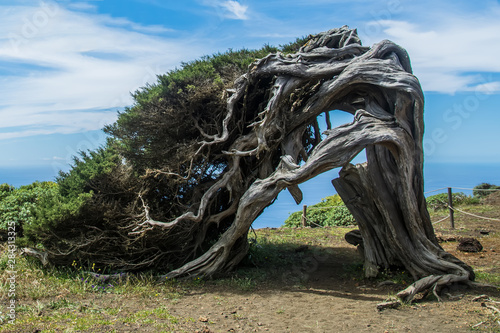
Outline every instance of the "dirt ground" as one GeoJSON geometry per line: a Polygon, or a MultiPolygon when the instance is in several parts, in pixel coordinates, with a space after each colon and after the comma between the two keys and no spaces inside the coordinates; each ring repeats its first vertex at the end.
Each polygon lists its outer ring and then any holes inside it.
{"type": "MultiPolygon", "coordinates": [[[[222,286],[207,286],[202,290],[188,294],[172,304],[166,303],[171,309],[172,314],[183,318],[190,317],[197,321],[188,325],[185,329],[203,332],[427,332],[464,332],[477,331],[500,332],[500,324],[492,314],[492,310],[483,305],[493,304],[472,300],[479,295],[486,294],[494,300],[500,300],[500,290],[496,288],[461,288],[457,290],[444,290],[442,303],[432,297],[395,309],[377,310],[376,305],[402,289],[412,281],[400,281],[401,284],[379,286],[380,281],[369,281],[353,278],[346,274],[345,267],[359,259],[356,249],[343,242],[339,242],[336,247],[327,250],[325,255],[309,255],[306,247],[301,265],[293,267],[279,279],[249,292],[236,292],[227,290],[222,286]],[[294,284],[298,278],[302,281],[299,285],[294,284]]],[[[457,214],[455,230],[451,230],[446,222],[436,226],[437,233],[448,237],[449,241],[441,243],[446,250],[483,273],[500,275],[500,222],[491,222],[457,214]],[[478,238],[484,249],[478,253],[466,253],[457,251],[457,238],[470,236],[478,238]]],[[[491,217],[500,217],[500,212],[495,212],[491,217]]],[[[141,329],[131,327],[130,331],[141,329]]]]}
{"type": "MultiPolygon", "coordinates": [[[[191,326],[202,332],[258,332],[262,331],[277,332],[464,332],[477,331],[500,332],[499,316],[491,315],[495,311],[485,305],[500,308],[497,303],[473,301],[475,297],[485,294],[496,301],[500,300],[500,288],[460,288],[442,291],[443,302],[438,302],[433,296],[396,309],[377,310],[375,306],[406,287],[411,281],[397,281],[398,284],[380,286],[381,281],[370,281],[352,278],[352,274],[346,274],[345,267],[360,259],[354,248],[341,241],[323,255],[307,255],[307,248],[301,266],[292,267],[289,273],[285,273],[281,281],[273,281],[250,292],[235,293],[220,287],[193,293],[179,300],[172,308],[172,313],[182,317],[193,317],[199,321],[191,326]],[[299,286],[291,284],[297,276],[303,281],[299,286]]],[[[500,276],[500,222],[483,220],[457,213],[455,229],[450,229],[449,220],[436,225],[436,232],[445,240],[441,245],[446,250],[475,268],[475,272],[500,276]],[[476,237],[481,243],[484,249],[476,254],[457,251],[459,237],[476,237]]],[[[476,213],[500,219],[500,210],[476,213]]],[[[500,208],[500,195],[489,203],[500,208]]]]}
{"type": "MultiPolygon", "coordinates": [[[[500,296],[498,289],[456,290],[444,291],[443,302],[438,302],[434,299],[424,300],[408,306],[380,311],[376,310],[376,305],[402,289],[402,285],[376,286],[380,283],[350,280],[336,274],[338,262],[318,262],[317,270],[309,272],[308,280],[302,287],[288,287],[285,282],[283,287],[264,288],[245,293],[226,292],[223,288],[210,290],[200,293],[194,293],[182,298],[172,309],[172,314],[184,317],[193,317],[202,321],[193,326],[201,332],[256,332],[264,331],[277,332],[469,332],[474,325],[476,330],[500,331],[500,324],[492,322],[491,310],[481,306],[481,302],[471,301],[474,297],[485,293],[498,300],[500,296]],[[203,325],[206,318],[211,324],[203,325]]],[[[499,257],[495,251],[483,254],[467,255],[463,260],[471,263],[477,260],[486,261],[491,259],[498,263],[499,257]]]]}
{"type": "Polygon", "coordinates": [[[490,311],[477,302],[472,301],[473,297],[486,292],[492,297],[500,295],[496,290],[468,290],[452,291],[441,303],[434,300],[419,302],[409,306],[381,311],[376,311],[376,305],[402,288],[397,286],[389,286],[377,288],[376,284],[352,281],[339,280],[335,275],[335,266],[330,263],[322,263],[302,288],[287,288],[261,289],[246,293],[226,292],[222,289],[191,294],[181,299],[172,309],[172,314],[184,317],[194,317],[201,321],[194,326],[200,331],[211,332],[258,332],[262,331],[279,332],[468,332],[476,324],[487,321],[490,311]],[[211,324],[203,325],[206,318],[211,324]]]}
{"type": "MultiPolygon", "coordinates": [[[[95,308],[119,307],[122,315],[149,308],[166,307],[171,315],[179,319],[169,331],[176,332],[371,332],[467,332],[473,331],[500,332],[500,327],[490,309],[483,306],[481,301],[472,301],[477,295],[486,294],[493,299],[500,300],[500,291],[494,288],[464,289],[444,291],[442,303],[430,298],[394,309],[377,310],[375,306],[406,286],[405,281],[400,284],[379,286],[380,281],[356,280],[345,276],[345,269],[341,268],[347,261],[358,256],[353,248],[339,248],[341,260],[331,261],[336,253],[331,253],[332,257],[303,260],[304,266],[285,274],[280,281],[271,281],[266,285],[261,285],[250,291],[238,291],[233,287],[208,283],[199,288],[189,291],[178,299],[146,298],[141,297],[125,298],[119,295],[105,294],[79,300],[83,304],[91,304],[95,308]],[[303,282],[298,285],[294,284],[294,274],[299,275],[303,282]]],[[[95,331],[137,332],[158,332],[155,326],[142,323],[116,323],[95,331]]],[[[490,248],[487,252],[460,256],[467,262],[498,262],[499,255],[490,248]]],[[[483,238],[486,247],[491,245],[483,238]]],[[[155,318],[157,322],[163,319],[155,318]]]]}
{"type": "MultiPolygon", "coordinates": [[[[144,297],[124,297],[124,295],[108,294],[95,295],[77,298],[71,301],[96,309],[117,307],[121,317],[146,309],[165,308],[178,320],[165,331],[178,332],[368,332],[468,332],[473,331],[500,332],[500,325],[490,309],[483,306],[490,304],[498,308],[498,304],[472,300],[483,293],[495,300],[500,300],[500,290],[495,288],[464,289],[444,291],[442,303],[431,297],[395,309],[377,310],[376,305],[386,300],[411,282],[403,281],[397,284],[379,286],[380,281],[368,281],[349,277],[345,270],[346,264],[357,259],[356,249],[348,247],[338,247],[323,257],[307,256],[307,249],[301,267],[294,267],[282,277],[246,291],[210,282],[186,292],[178,298],[144,297]]],[[[482,253],[466,254],[455,251],[456,242],[445,243],[444,247],[478,269],[498,271],[499,267],[498,243],[490,242],[487,235],[480,239],[485,248],[482,253]]],[[[154,324],[171,319],[158,316],[148,323],[139,321],[127,323],[116,321],[111,325],[103,325],[87,332],[160,332],[154,324]]],[[[25,326],[21,332],[39,332],[35,324],[32,330],[25,326]]]]}
{"type": "MultiPolygon", "coordinates": [[[[300,259],[281,274],[275,274],[271,280],[244,288],[237,288],[231,283],[226,284],[215,281],[207,281],[194,288],[187,289],[180,297],[130,296],[116,294],[64,295],[82,308],[97,309],[117,309],[107,315],[108,322],[86,331],[87,332],[254,332],[458,332],[480,331],[485,332],[500,332],[500,313],[495,313],[500,304],[482,300],[473,301],[477,296],[485,294],[492,300],[500,301],[500,289],[491,287],[473,288],[464,287],[442,291],[442,303],[431,296],[398,308],[378,311],[376,306],[407,286],[412,281],[405,281],[405,273],[376,280],[365,280],[360,277],[360,259],[356,249],[340,239],[329,235],[333,232],[326,229],[325,234],[329,245],[311,244],[295,248],[293,255],[300,259]],[[150,320],[123,321],[119,319],[147,309],[165,309],[169,315],[150,314],[150,320]],[[168,329],[159,329],[158,323],[168,323],[168,329]]],[[[444,240],[442,245],[446,250],[472,266],[482,276],[500,276],[500,222],[480,220],[464,215],[457,215],[456,229],[450,229],[447,221],[435,226],[437,234],[444,240]],[[483,246],[483,251],[476,253],[457,252],[457,238],[469,236],[477,238],[483,246]]],[[[11,332],[42,332],[39,327],[50,327],[47,323],[40,325],[33,323],[11,332]]],[[[500,219],[500,211],[490,210],[481,214],[500,219]]],[[[69,321],[66,332],[73,332],[69,321]]],[[[260,236],[267,234],[264,230],[257,232],[260,236]]],[[[63,296],[54,294],[54,300],[63,296]]],[[[267,232],[280,233],[279,229],[267,232]]],[[[432,220],[439,219],[438,213],[432,220]]]]}
{"type": "MultiPolygon", "coordinates": [[[[353,286],[328,285],[323,283],[316,288],[313,282],[306,289],[261,290],[245,293],[226,292],[222,289],[191,293],[174,302],[167,300],[146,301],[142,299],[125,299],[126,307],[122,306],[123,311],[134,311],[138,308],[166,305],[169,309],[171,314],[182,319],[172,331],[201,332],[420,332],[470,332],[472,326],[489,320],[489,311],[478,302],[471,301],[475,293],[457,294],[456,299],[446,299],[441,303],[434,301],[419,303],[397,309],[377,311],[376,304],[386,299],[391,290],[384,288],[378,289],[365,285],[349,289],[353,286]]],[[[147,325],[137,323],[131,324],[112,325],[117,332],[156,332],[154,328],[147,325]]],[[[117,300],[106,297],[97,302],[104,306],[110,305],[117,300]]],[[[484,324],[480,324],[477,329],[491,331],[484,324]]],[[[106,331],[104,327],[99,331],[106,331]]]]}

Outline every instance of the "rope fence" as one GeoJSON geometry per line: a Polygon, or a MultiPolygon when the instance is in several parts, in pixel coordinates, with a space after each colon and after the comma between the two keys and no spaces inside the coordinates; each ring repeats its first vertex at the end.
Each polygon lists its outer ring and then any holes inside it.
{"type": "Polygon", "coordinates": [[[448,193],[448,203],[447,207],[449,210],[449,215],[435,222],[432,222],[432,224],[437,224],[442,222],[448,219],[450,219],[451,228],[454,229],[454,212],[456,211],[466,215],[472,216],[476,218],[492,221],[500,222],[500,219],[486,217],[464,211],[457,208],[453,206],[453,200],[452,189],[464,190],[477,191],[500,191],[500,189],[476,189],[457,187],[449,187],[445,188],[441,188],[425,192],[423,194],[427,194],[436,192],[441,191],[446,189],[448,193]]]}
{"type": "Polygon", "coordinates": [[[481,191],[500,191],[500,189],[472,189],[468,188],[452,187],[455,189],[464,190],[481,191]]]}
{"type": "MultiPolygon", "coordinates": [[[[447,207],[449,210],[449,215],[435,222],[432,222],[433,225],[437,224],[449,219],[451,224],[451,228],[454,228],[454,212],[456,211],[461,213],[467,215],[486,220],[500,222],[500,219],[486,217],[463,211],[453,206],[453,202],[452,189],[464,190],[477,191],[500,191],[500,189],[477,189],[457,187],[444,187],[425,192],[424,194],[432,193],[444,190],[448,190],[448,203],[447,207]]],[[[322,226],[310,220],[307,216],[307,210],[311,210],[330,209],[338,207],[345,206],[345,204],[339,204],[339,205],[320,207],[308,207],[304,204],[301,219],[302,224],[304,227],[308,225],[314,225],[319,227],[323,227],[322,226]]]]}
{"type": "Polygon", "coordinates": [[[308,210],[325,209],[330,209],[338,207],[345,206],[345,204],[341,204],[333,206],[317,207],[308,207],[308,210]]]}
{"type": "Polygon", "coordinates": [[[500,222],[500,219],[486,217],[477,215],[472,213],[466,212],[456,208],[451,208],[454,210],[464,214],[478,218],[479,218],[487,220],[500,222]]]}
{"type": "MultiPolygon", "coordinates": [[[[454,211],[457,211],[463,214],[478,218],[482,219],[487,220],[493,221],[500,222],[500,219],[486,217],[482,216],[467,212],[464,211],[454,207],[451,207],[454,211]]],[[[448,216],[445,217],[435,222],[433,222],[433,224],[437,224],[442,222],[450,218],[449,214],[448,216]]],[[[449,210],[450,208],[450,206],[448,206],[449,210]]]]}
{"type": "Polygon", "coordinates": [[[437,192],[442,190],[446,190],[448,188],[444,187],[446,188],[441,188],[425,192],[423,193],[426,194],[437,192]]]}
{"type": "Polygon", "coordinates": [[[322,228],[325,227],[312,221],[305,216],[301,216],[310,224],[312,224],[318,227],[322,228]]]}
{"type": "Polygon", "coordinates": [[[444,217],[444,218],[432,223],[433,224],[437,224],[442,222],[448,219],[450,217],[448,216],[444,217]]]}
{"type": "MultiPolygon", "coordinates": [[[[454,187],[450,187],[453,189],[465,190],[476,191],[500,191],[500,189],[476,189],[470,188],[454,187]]],[[[424,192],[424,194],[427,194],[436,192],[449,189],[447,188],[449,187],[442,187],[444,188],[440,188],[433,190],[424,192]]]]}

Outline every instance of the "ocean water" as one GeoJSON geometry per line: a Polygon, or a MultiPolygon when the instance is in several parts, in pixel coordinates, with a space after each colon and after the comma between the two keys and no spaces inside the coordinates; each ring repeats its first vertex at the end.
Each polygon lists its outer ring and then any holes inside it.
{"type": "MultiPolygon", "coordinates": [[[[424,184],[427,195],[445,192],[447,187],[452,187],[454,192],[463,192],[467,194],[472,194],[471,190],[462,189],[470,189],[483,182],[500,185],[500,164],[489,164],[425,163],[424,168],[424,184]]],[[[304,197],[303,202],[297,205],[287,190],[281,192],[275,202],[264,211],[252,224],[255,229],[267,227],[280,227],[291,213],[302,210],[302,205],[313,205],[328,196],[334,195],[336,191],[331,183],[332,179],[337,178],[340,169],[335,169],[317,176],[311,180],[300,185],[304,197]]],[[[37,166],[35,167],[0,167],[0,183],[7,183],[17,187],[37,181],[53,181],[60,171],[50,166],[37,166]]]]}
{"type": "Polygon", "coordinates": [[[7,183],[13,186],[18,187],[24,185],[30,184],[36,181],[54,181],[60,170],[50,165],[42,165],[40,166],[30,166],[8,167],[0,167],[0,184],[7,183]]]}
{"type": "MultiPolygon", "coordinates": [[[[496,164],[481,164],[465,163],[461,164],[451,163],[429,163],[424,165],[424,182],[425,192],[431,191],[445,187],[450,187],[454,188],[453,191],[460,191],[470,195],[473,192],[469,190],[462,190],[465,188],[470,189],[479,184],[486,183],[500,185],[500,163],[496,164]]],[[[442,191],[437,191],[435,193],[444,192],[442,191]]],[[[434,192],[429,194],[434,194],[434,192]]]]}
{"type": "MultiPolygon", "coordinates": [[[[472,195],[472,190],[464,190],[464,188],[471,189],[475,186],[482,183],[488,183],[500,185],[500,163],[496,164],[479,164],[435,163],[426,163],[424,166],[424,191],[429,195],[446,192],[448,187],[452,187],[452,191],[457,192],[463,192],[468,195],[472,195]]],[[[323,198],[337,193],[331,183],[332,179],[337,178],[339,169],[334,169],[300,185],[304,197],[303,201],[300,205],[296,205],[292,197],[286,190],[281,192],[276,201],[263,212],[252,225],[255,229],[267,227],[277,227],[281,226],[291,213],[302,210],[302,205],[312,205],[319,202],[323,198]]]]}

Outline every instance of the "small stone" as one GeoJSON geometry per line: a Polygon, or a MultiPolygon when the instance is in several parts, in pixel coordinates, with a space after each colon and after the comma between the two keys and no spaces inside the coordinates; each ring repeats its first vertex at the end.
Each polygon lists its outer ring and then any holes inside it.
{"type": "Polygon", "coordinates": [[[200,316],[199,319],[200,322],[208,322],[208,318],[203,316],[200,316]]]}

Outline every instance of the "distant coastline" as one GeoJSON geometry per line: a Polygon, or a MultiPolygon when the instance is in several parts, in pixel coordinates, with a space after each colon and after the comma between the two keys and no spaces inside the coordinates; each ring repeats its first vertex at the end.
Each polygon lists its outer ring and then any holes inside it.
{"type": "Polygon", "coordinates": [[[55,178],[58,176],[59,170],[55,168],[50,165],[40,165],[38,166],[18,166],[14,167],[6,166],[0,166],[0,184],[7,183],[13,186],[17,187],[30,184],[36,181],[55,181],[55,178]]]}
{"type": "MultiPolygon", "coordinates": [[[[430,191],[445,187],[473,188],[475,186],[481,183],[485,183],[500,184],[500,163],[426,163],[424,166],[424,181],[425,191],[430,191]]],[[[470,191],[459,190],[467,194],[471,194],[470,191]]]]}
{"type": "MultiPolygon", "coordinates": [[[[474,186],[482,182],[500,183],[500,163],[456,163],[445,162],[441,163],[425,163],[424,167],[425,189],[427,191],[443,187],[453,186],[462,187],[467,187],[474,186]]],[[[40,165],[38,166],[0,166],[0,183],[8,183],[16,187],[29,184],[35,181],[54,181],[58,174],[59,170],[50,165],[40,165]]],[[[69,167],[63,171],[68,171],[69,167]]]]}
{"type": "MultiPolygon", "coordinates": [[[[424,163],[424,180],[425,192],[447,187],[470,188],[484,182],[500,185],[500,163],[424,163]]],[[[331,183],[332,179],[337,177],[338,169],[324,173],[300,186],[304,195],[303,203],[297,206],[288,191],[282,191],[276,201],[261,214],[254,223],[254,228],[273,227],[281,226],[290,213],[300,210],[302,204],[311,205],[320,201],[325,197],[336,193],[331,183]]],[[[58,170],[49,165],[40,166],[0,167],[0,183],[7,183],[16,187],[29,184],[35,181],[54,181],[58,174],[58,170]]],[[[459,192],[471,194],[471,191],[463,190],[453,190],[459,192]]],[[[430,195],[440,192],[434,192],[430,195]]]]}

